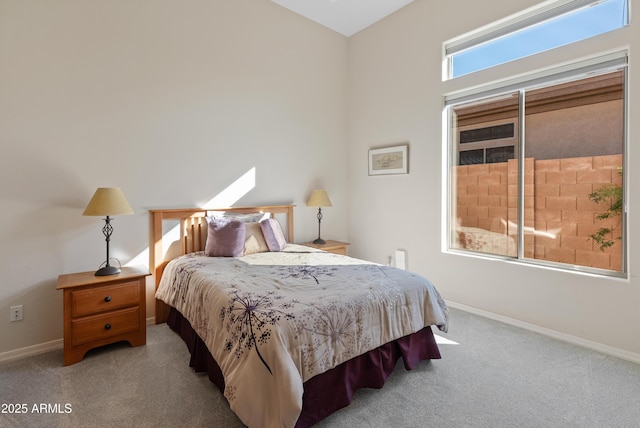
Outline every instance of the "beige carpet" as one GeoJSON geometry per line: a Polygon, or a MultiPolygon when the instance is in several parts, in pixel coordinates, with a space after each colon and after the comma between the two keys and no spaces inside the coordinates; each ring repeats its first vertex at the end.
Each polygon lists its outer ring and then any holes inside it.
{"type": "MultiPolygon", "coordinates": [[[[451,343],[439,345],[444,359],[420,364],[414,371],[406,372],[400,363],[382,390],[360,390],[352,404],[319,423],[318,427],[595,427],[640,427],[640,366],[457,310],[451,310],[451,325],[449,335],[439,334],[451,343]]],[[[26,405],[26,414],[0,413],[0,427],[243,427],[215,386],[203,375],[194,373],[188,366],[189,355],[181,339],[165,325],[148,327],[147,346],[132,348],[125,344],[117,344],[90,351],[81,363],[62,368],[62,351],[55,351],[17,361],[0,363],[0,393],[3,410],[8,413],[10,405],[26,405]]]]}

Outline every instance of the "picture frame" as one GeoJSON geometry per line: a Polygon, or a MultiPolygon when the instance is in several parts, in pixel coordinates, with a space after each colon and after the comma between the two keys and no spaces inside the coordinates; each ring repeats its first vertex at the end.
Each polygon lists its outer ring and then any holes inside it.
{"type": "Polygon", "coordinates": [[[369,166],[368,170],[370,176],[379,175],[402,174],[408,174],[408,144],[403,144],[399,145],[370,149],[369,152],[369,166]]]}

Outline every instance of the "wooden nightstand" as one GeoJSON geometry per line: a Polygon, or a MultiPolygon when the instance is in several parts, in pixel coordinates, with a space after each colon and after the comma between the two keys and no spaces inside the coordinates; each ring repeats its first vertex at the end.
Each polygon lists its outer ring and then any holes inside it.
{"type": "Polygon", "coordinates": [[[327,251],[336,254],[347,255],[347,249],[350,243],[340,241],[332,240],[326,240],[326,244],[315,244],[312,242],[308,242],[301,244],[307,246],[327,251]]]}
{"type": "Polygon", "coordinates": [[[96,347],[121,341],[127,341],[133,346],[146,345],[146,294],[145,279],[150,273],[145,268],[123,267],[121,273],[107,276],[95,276],[95,271],[61,275],[58,278],[56,289],[64,290],[64,366],[70,365],[81,361],[88,350],[96,347]]]}

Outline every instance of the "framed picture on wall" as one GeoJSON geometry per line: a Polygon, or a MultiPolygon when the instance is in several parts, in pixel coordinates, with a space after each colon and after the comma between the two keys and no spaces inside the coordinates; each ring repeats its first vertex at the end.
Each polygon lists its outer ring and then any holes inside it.
{"type": "Polygon", "coordinates": [[[408,144],[389,147],[370,149],[369,152],[369,175],[408,174],[408,144]]]}

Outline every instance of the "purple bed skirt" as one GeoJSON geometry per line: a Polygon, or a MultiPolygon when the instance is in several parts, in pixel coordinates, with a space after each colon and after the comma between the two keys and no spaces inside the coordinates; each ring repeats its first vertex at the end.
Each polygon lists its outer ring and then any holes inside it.
{"type": "MultiPolygon", "coordinates": [[[[430,326],[419,331],[383,345],[369,352],[349,360],[326,372],[307,380],[304,384],[303,406],[301,414],[296,424],[296,428],[303,428],[311,426],[339,409],[349,405],[355,392],[361,388],[382,388],[388,376],[392,373],[399,358],[403,358],[405,368],[411,371],[421,360],[442,358],[430,326]]],[[[207,372],[211,381],[223,392],[225,383],[221,370],[211,355],[203,341],[193,329],[188,321],[176,309],[172,308],[166,323],[183,338],[191,355],[190,365],[196,372],[207,372]]]]}

